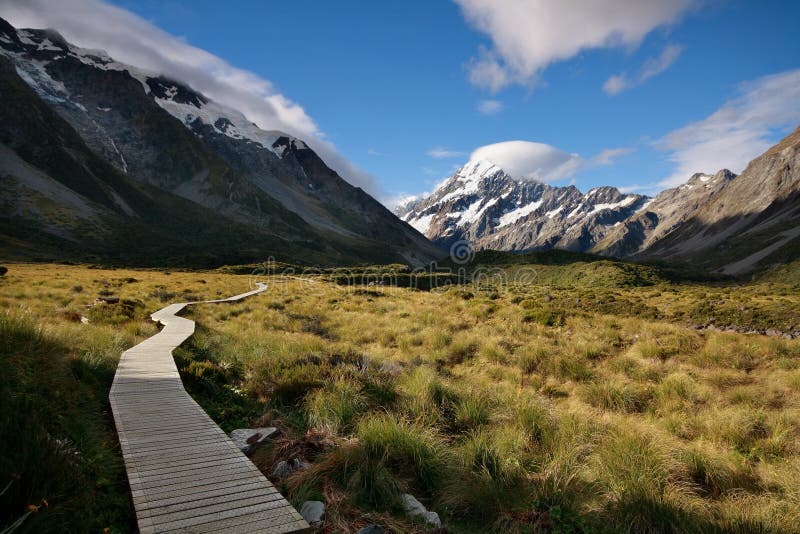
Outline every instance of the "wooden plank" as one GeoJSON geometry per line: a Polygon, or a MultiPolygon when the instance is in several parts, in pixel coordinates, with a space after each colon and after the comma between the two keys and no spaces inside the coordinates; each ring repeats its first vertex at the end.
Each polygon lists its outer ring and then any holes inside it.
{"type": "MultiPolygon", "coordinates": [[[[142,507],[147,508],[162,508],[177,504],[188,502],[197,502],[201,500],[220,496],[220,497],[232,495],[247,491],[257,490],[263,492],[263,483],[259,481],[222,487],[216,486],[212,488],[197,492],[189,493],[177,492],[161,494],[158,498],[154,498],[152,494],[148,494],[147,500],[142,503],[142,507]]],[[[268,493],[278,493],[275,488],[266,492],[268,493]]]]}
{"type": "Polygon", "coordinates": [[[280,516],[274,509],[264,513],[253,513],[238,517],[204,524],[195,527],[190,530],[198,533],[223,532],[237,533],[242,532],[276,533],[296,532],[296,528],[302,529],[303,525],[307,525],[293,508],[280,516]],[[299,521],[303,522],[300,527],[294,524],[299,521]]]}
{"type": "MultiPolygon", "coordinates": [[[[160,491],[156,489],[150,490],[146,493],[147,507],[166,500],[188,500],[217,492],[221,493],[235,491],[240,487],[259,487],[264,483],[261,481],[253,481],[242,483],[240,481],[229,479],[229,480],[202,485],[189,487],[173,488],[165,488],[160,491]]],[[[133,498],[145,497],[143,490],[133,498]]],[[[274,487],[271,491],[277,491],[274,487]]]]}
{"type": "MultiPolygon", "coordinates": [[[[201,303],[175,303],[153,313],[151,317],[165,326],[159,333],[122,353],[109,396],[120,440],[140,532],[144,533],[172,531],[206,532],[224,529],[232,531],[286,532],[306,531],[309,527],[289,503],[186,392],[172,356],[172,351],[192,335],[195,329],[194,322],[174,315],[188,306],[201,303]]],[[[260,283],[259,288],[236,296],[206,303],[235,302],[266,290],[260,283]]]]}
{"type": "MultiPolygon", "coordinates": [[[[260,512],[272,511],[274,516],[280,517],[284,515],[284,509],[291,506],[285,501],[274,501],[270,502],[263,502],[255,504],[245,504],[240,507],[229,507],[223,510],[217,510],[202,514],[198,514],[185,518],[167,522],[159,522],[160,527],[166,531],[186,529],[190,527],[199,527],[204,524],[237,518],[260,512]]],[[[268,526],[265,521],[265,527],[268,526]]]]}

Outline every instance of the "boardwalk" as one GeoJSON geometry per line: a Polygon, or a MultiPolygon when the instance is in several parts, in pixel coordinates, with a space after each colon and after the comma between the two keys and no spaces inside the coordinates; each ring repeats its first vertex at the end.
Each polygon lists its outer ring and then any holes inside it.
{"type": "MultiPolygon", "coordinates": [[[[150,317],[164,325],[162,331],[123,353],[109,394],[132,494],[139,528],[142,533],[175,531],[188,532],[256,532],[279,533],[303,531],[310,528],[298,513],[190,396],[184,389],[171,351],[194,333],[194,322],[174,315],[191,303],[170,304],[150,317]]],[[[205,303],[233,302],[263,291],[266,287],[259,283],[259,289],[225,299],[205,303]]]]}

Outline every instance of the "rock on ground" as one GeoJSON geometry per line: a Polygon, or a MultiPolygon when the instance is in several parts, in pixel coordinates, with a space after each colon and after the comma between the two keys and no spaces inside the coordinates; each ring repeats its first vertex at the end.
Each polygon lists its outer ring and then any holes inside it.
{"type": "Polygon", "coordinates": [[[274,427],[262,427],[250,429],[239,429],[233,430],[230,434],[231,440],[246,454],[252,452],[258,444],[262,443],[264,440],[276,437],[280,435],[280,431],[274,427]]]}
{"type": "Polygon", "coordinates": [[[427,511],[423,516],[427,524],[428,524],[436,528],[441,528],[442,524],[437,512],[427,511]]]}
{"type": "Polygon", "coordinates": [[[276,464],[275,465],[271,474],[272,478],[282,478],[288,475],[294,471],[307,468],[309,464],[300,459],[295,458],[287,461],[281,461],[276,464]]]}
{"type": "Polygon", "coordinates": [[[441,528],[441,521],[437,513],[429,511],[412,495],[408,494],[403,494],[401,497],[406,514],[411,517],[422,517],[428,525],[438,528],[441,528]]]}
{"type": "Polygon", "coordinates": [[[302,504],[299,513],[312,527],[318,527],[323,524],[325,516],[325,504],[320,501],[307,501],[302,504]]]}

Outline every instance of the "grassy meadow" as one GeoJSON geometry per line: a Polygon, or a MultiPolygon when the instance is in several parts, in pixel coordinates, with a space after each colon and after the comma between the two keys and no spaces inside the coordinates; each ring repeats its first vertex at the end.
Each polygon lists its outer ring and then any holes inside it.
{"type": "MultiPolygon", "coordinates": [[[[256,450],[251,459],[269,476],[278,461],[300,458],[311,465],[275,482],[296,506],[311,498],[327,502],[326,532],[353,532],[373,522],[397,532],[426,531],[402,515],[398,495],[410,492],[441,517],[448,532],[800,532],[800,341],[723,331],[728,327],[790,331],[800,326],[800,293],[793,280],[779,277],[753,283],[671,281],[655,268],[604,261],[492,264],[505,278],[426,291],[382,285],[345,285],[339,273],[321,273],[303,278],[263,274],[271,290],[239,304],[194,306],[184,314],[197,322],[197,333],[174,353],[187,388],[224,430],[257,425],[279,426],[284,436],[256,450]],[[695,329],[711,323],[718,329],[695,329]]],[[[129,531],[135,528],[122,461],[106,397],[120,352],[158,331],[147,315],[170,302],[225,296],[249,290],[252,278],[236,269],[196,272],[93,269],[79,266],[13,264],[0,281],[0,529],[24,517],[19,531],[129,531]],[[97,296],[121,297],[118,304],[87,307],[97,296]]]]}

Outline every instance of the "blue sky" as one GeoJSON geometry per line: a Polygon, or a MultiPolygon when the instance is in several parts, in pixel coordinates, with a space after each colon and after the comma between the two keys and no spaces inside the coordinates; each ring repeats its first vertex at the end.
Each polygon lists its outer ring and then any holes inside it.
{"type": "MultiPolygon", "coordinates": [[[[372,180],[366,187],[383,200],[430,190],[480,147],[514,139],[542,143],[534,154],[510,155],[509,167],[531,166],[524,175],[561,185],[573,183],[583,190],[605,184],[651,193],[685,179],[694,171],[714,172],[724,165],[740,172],[746,162],[800,123],[800,3],[791,1],[607,0],[607,8],[591,14],[580,1],[460,0],[319,2],[314,0],[230,2],[203,0],[115,0],[115,4],[179,39],[271,83],[268,91],[289,99],[313,124],[308,131],[372,180]],[[564,172],[552,172],[553,162],[568,164],[564,172]]],[[[48,20],[58,29],[70,21],[48,20]]],[[[75,0],[81,7],[96,0],[75,0]]]]}

